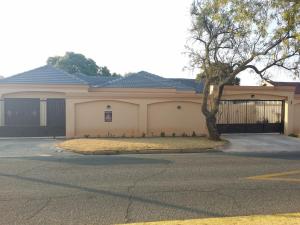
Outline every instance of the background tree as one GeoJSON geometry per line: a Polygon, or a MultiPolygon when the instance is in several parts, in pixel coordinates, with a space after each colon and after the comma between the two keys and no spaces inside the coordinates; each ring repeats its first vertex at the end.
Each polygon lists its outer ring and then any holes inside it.
{"type": "Polygon", "coordinates": [[[119,76],[121,75],[115,73],[111,74],[108,68],[104,66],[105,67],[101,67],[97,65],[95,61],[89,58],[87,58],[82,54],[80,54],[72,52],[66,52],[64,56],[59,56],[49,57],[47,60],[47,64],[56,67],[65,71],[72,74],[80,72],[81,73],[91,76],[98,76],[96,75],[105,76],[119,76]]]}
{"type": "Polygon", "coordinates": [[[187,46],[190,58],[191,66],[200,71],[199,78],[203,80],[204,85],[202,111],[205,117],[210,138],[214,140],[220,140],[220,135],[217,129],[216,118],[219,108],[220,100],[223,93],[224,86],[230,83],[233,83],[237,75],[246,70],[251,70],[258,74],[262,79],[269,79],[269,69],[277,67],[283,69],[291,71],[295,76],[299,76],[299,69],[300,59],[299,55],[300,39],[300,2],[297,0],[290,1],[280,0],[195,0],[192,6],[191,13],[192,20],[191,39],[191,43],[187,46]],[[214,94],[209,93],[211,85],[214,85],[214,94]]]}

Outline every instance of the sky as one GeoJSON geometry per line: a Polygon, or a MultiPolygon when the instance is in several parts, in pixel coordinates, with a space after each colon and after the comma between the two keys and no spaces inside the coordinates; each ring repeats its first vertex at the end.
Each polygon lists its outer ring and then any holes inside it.
{"type": "MultiPolygon", "coordinates": [[[[194,78],[197,71],[183,69],[189,65],[189,60],[185,52],[185,45],[189,36],[190,18],[189,11],[192,0],[86,0],[12,0],[6,1],[0,0],[0,75],[9,76],[44,65],[49,56],[63,55],[67,50],[82,54],[96,61],[99,66],[106,66],[113,72],[123,74],[131,72],[137,72],[142,70],[166,77],[173,77],[194,78]]],[[[253,85],[258,81],[247,74],[242,77],[242,84],[253,85]]]]}

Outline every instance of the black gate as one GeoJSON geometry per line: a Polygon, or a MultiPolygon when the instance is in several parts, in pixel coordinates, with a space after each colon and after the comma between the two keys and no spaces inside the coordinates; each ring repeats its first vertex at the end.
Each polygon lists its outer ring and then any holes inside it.
{"type": "Polygon", "coordinates": [[[40,127],[40,99],[28,98],[21,99],[19,98],[6,98],[4,101],[4,126],[0,126],[0,137],[18,137],[39,136],[43,131],[40,127]]]}
{"type": "Polygon", "coordinates": [[[220,133],[283,133],[284,129],[284,101],[274,100],[223,100],[220,104],[219,112],[217,120],[217,126],[220,133]]]}
{"type": "Polygon", "coordinates": [[[65,136],[65,126],[66,120],[65,103],[65,99],[47,99],[47,120],[48,136],[65,136]]]}
{"type": "Polygon", "coordinates": [[[0,137],[38,137],[61,136],[65,136],[65,116],[65,99],[47,99],[46,104],[47,111],[42,111],[40,101],[40,99],[26,98],[5,98],[4,101],[4,126],[0,126],[0,137]],[[44,112],[46,113],[46,126],[41,124],[41,114],[45,116],[44,112]]]}

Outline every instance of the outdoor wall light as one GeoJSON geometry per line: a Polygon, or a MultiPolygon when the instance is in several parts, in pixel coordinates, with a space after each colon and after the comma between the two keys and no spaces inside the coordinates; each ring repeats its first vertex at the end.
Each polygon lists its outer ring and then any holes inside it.
{"type": "Polygon", "coordinates": [[[180,110],[181,108],[180,104],[179,106],[178,104],[177,109],[180,110]]]}
{"type": "Polygon", "coordinates": [[[106,108],[109,109],[112,107],[109,105],[107,105],[106,108]]]}
{"type": "Polygon", "coordinates": [[[252,93],[251,98],[254,98],[256,96],[253,94],[252,93]]]}

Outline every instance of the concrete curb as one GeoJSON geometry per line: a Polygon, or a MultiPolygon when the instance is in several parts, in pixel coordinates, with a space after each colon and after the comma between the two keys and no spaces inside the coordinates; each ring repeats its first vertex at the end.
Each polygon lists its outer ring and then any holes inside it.
{"type": "Polygon", "coordinates": [[[63,149],[65,151],[70,151],[78,154],[85,155],[122,155],[141,154],[174,154],[179,153],[177,154],[186,153],[218,153],[222,152],[221,148],[219,146],[218,148],[204,149],[160,149],[140,150],[127,151],[115,150],[102,150],[91,152],[84,152],[70,149],[66,149],[60,148],[63,149]]]}

